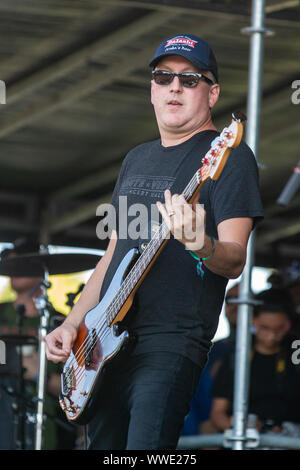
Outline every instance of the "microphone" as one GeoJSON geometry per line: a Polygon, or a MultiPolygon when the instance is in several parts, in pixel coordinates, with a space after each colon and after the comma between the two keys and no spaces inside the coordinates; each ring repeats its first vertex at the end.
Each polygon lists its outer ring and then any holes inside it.
{"type": "Polygon", "coordinates": [[[277,200],[277,204],[284,206],[287,206],[294,195],[300,186],[300,159],[296,167],[294,168],[292,176],[289,179],[281,194],[277,200]]]}

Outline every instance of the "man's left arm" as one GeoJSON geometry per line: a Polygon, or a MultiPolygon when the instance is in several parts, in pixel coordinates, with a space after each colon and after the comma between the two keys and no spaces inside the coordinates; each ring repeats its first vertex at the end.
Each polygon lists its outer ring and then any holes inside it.
{"type": "Polygon", "coordinates": [[[203,261],[206,267],[213,272],[224,277],[234,279],[240,276],[243,270],[246,260],[248,240],[252,229],[253,222],[252,218],[233,218],[222,221],[217,227],[218,233],[218,239],[213,242],[207,234],[204,235],[204,241],[203,248],[194,251],[195,255],[201,258],[209,258],[203,261]]]}
{"type": "Polygon", "coordinates": [[[247,244],[253,225],[253,219],[250,217],[239,217],[226,219],[220,222],[217,227],[218,235],[218,240],[213,239],[206,234],[206,213],[202,205],[196,203],[198,198],[192,204],[188,204],[183,195],[171,194],[170,190],[165,190],[165,208],[161,202],[157,202],[157,206],[165,221],[175,238],[185,245],[186,249],[192,251],[198,258],[203,260],[203,262],[208,269],[217,274],[225,277],[234,279],[240,276],[243,270],[246,260],[247,248],[247,244]]]}

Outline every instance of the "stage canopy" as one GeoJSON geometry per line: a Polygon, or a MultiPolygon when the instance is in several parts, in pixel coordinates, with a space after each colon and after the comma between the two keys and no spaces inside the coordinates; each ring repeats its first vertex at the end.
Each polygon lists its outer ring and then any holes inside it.
{"type": "MultiPolygon", "coordinates": [[[[103,202],[109,202],[122,160],[128,150],[139,143],[157,138],[158,133],[149,97],[150,71],[148,64],[156,46],[162,39],[183,32],[198,34],[210,42],[218,58],[221,89],[221,98],[214,112],[216,126],[221,129],[230,122],[231,112],[237,109],[246,110],[248,78],[249,36],[241,34],[241,29],[251,25],[251,2],[178,0],[129,1],[125,0],[48,0],[42,3],[38,0],[1,0],[0,9],[1,39],[0,43],[1,79],[6,83],[6,104],[0,104],[0,241],[11,241],[22,235],[36,235],[52,244],[98,248],[105,248],[107,242],[96,239],[96,207],[103,202]]],[[[282,261],[287,264],[300,257],[300,190],[295,195],[287,208],[282,208],[275,203],[300,158],[300,94],[292,84],[300,89],[300,13],[299,2],[270,0],[266,4],[266,27],[275,33],[266,37],[263,76],[263,91],[259,153],[261,187],[266,219],[257,231],[256,250],[256,265],[275,266],[282,261]]]]}

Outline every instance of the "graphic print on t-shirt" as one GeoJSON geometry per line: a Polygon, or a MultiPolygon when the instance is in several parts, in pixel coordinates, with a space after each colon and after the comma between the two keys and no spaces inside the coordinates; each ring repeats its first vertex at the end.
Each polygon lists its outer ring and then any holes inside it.
{"type": "Polygon", "coordinates": [[[129,194],[157,198],[162,198],[163,194],[166,189],[170,189],[175,179],[174,177],[166,176],[135,175],[133,176],[128,176],[123,182],[121,188],[120,193],[125,195],[129,194]]]}

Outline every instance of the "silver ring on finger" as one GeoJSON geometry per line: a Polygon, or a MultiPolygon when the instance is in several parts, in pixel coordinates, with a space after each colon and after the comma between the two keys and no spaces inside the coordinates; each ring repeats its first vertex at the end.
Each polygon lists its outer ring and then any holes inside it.
{"type": "Polygon", "coordinates": [[[168,214],[169,217],[173,216],[175,213],[175,211],[173,210],[171,211],[169,211],[168,214]]]}

